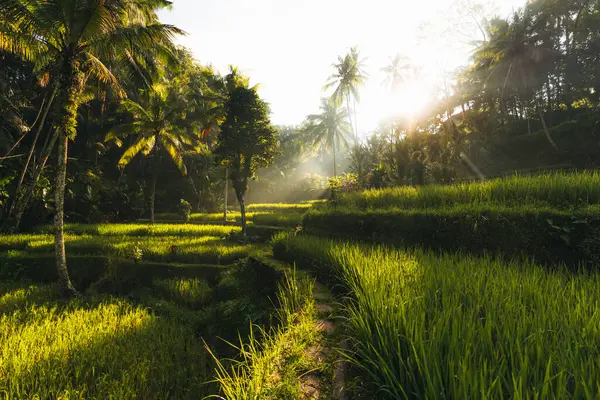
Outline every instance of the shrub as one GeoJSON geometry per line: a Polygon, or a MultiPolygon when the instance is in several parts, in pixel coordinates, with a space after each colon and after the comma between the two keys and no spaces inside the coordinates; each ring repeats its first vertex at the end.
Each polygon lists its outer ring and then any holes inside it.
{"type": "Polygon", "coordinates": [[[182,220],[187,223],[190,221],[191,211],[192,211],[192,207],[190,203],[183,199],[181,199],[180,202],[178,209],[179,215],[182,220]]]}

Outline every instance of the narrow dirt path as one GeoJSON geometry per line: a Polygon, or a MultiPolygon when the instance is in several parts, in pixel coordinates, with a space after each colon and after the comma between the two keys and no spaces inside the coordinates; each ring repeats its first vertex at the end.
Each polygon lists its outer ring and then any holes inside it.
{"type": "Polygon", "coordinates": [[[328,373],[310,373],[301,378],[301,387],[305,399],[315,400],[322,399],[346,400],[344,386],[346,371],[346,363],[340,360],[338,349],[342,342],[341,328],[336,317],[336,300],[325,285],[316,282],[314,290],[315,306],[318,313],[317,328],[323,335],[321,342],[307,349],[307,356],[325,366],[328,373]]]}
{"type": "MultiPolygon", "coordinates": [[[[307,348],[305,356],[324,368],[304,374],[300,379],[300,384],[303,395],[302,400],[347,400],[345,386],[347,370],[347,363],[343,361],[339,353],[340,348],[345,351],[346,347],[339,316],[338,303],[327,286],[315,280],[314,293],[315,307],[318,317],[315,328],[322,334],[320,340],[314,345],[307,348]]],[[[259,258],[287,269],[294,268],[288,264],[275,259],[270,252],[263,252],[259,258]]]]}

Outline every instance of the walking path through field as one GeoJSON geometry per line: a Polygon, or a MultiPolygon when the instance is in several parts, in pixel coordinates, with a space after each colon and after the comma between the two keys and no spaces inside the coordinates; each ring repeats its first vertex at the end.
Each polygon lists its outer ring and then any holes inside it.
{"type": "MultiPolygon", "coordinates": [[[[321,339],[315,344],[306,349],[306,357],[325,368],[309,372],[300,377],[301,390],[303,394],[302,400],[347,400],[345,387],[347,368],[347,364],[340,355],[340,350],[346,350],[346,346],[339,317],[338,303],[326,285],[315,281],[313,294],[318,317],[315,328],[321,333],[321,339]]],[[[265,262],[277,265],[284,269],[291,270],[292,266],[276,259],[269,253],[257,257],[265,262]]]]}

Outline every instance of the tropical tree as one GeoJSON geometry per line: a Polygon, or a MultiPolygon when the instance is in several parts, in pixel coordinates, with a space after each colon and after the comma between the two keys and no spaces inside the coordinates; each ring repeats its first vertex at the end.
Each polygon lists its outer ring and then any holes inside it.
{"type": "Polygon", "coordinates": [[[506,105],[507,95],[511,90],[517,93],[527,105],[531,104],[538,115],[548,142],[554,149],[559,150],[548,130],[541,103],[535,91],[541,87],[547,72],[548,65],[552,64],[556,54],[552,49],[547,46],[546,33],[536,31],[536,21],[528,10],[521,12],[515,12],[511,22],[497,19],[490,22],[489,40],[485,42],[475,51],[474,56],[476,63],[483,67],[487,74],[483,85],[492,85],[499,88],[500,97],[499,101],[502,112],[505,118],[508,113],[506,105]]]}
{"type": "Polygon", "coordinates": [[[335,69],[335,73],[329,77],[327,83],[322,90],[328,90],[333,87],[335,88],[331,98],[337,106],[341,105],[344,100],[346,103],[346,109],[351,125],[355,140],[358,141],[358,130],[356,116],[356,103],[360,101],[360,93],[359,89],[363,87],[368,79],[368,75],[364,70],[364,59],[360,60],[360,55],[357,47],[352,47],[346,55],[338,57],[338,62],[332,65],[335,69]]]}
{"type": "Polygon", "coordinates": [[[390,64],[389,64],[381,69],[386,75],[383,85],[389,87],[391,91],[396,91],[406,84],[410,79],[414,77],[416,70],[408,58],[397,54],[394,58],[390,58],[390,64]]]}
{"type": "Polygon", "coordinates": [[[48,145],[49,150],[58,142],[58,152],[55,185],[55,249],[59,283],[62,293],[66,295],[77,295],[68,274],[64,241],[63,222],[68,146],[69,140],[74,140],[77,132],[77,116],[83,93],[89,79],[94,78],[113,87],[118,93],[122,93],[118,82],[108,66],[113,62],[128,60],[135,62],[134,55],[140,52],[152,52],[156,59],[165,59],[170,55],[171,39],[182,32],[175,27],[158,23],[154,12],[156,8],[168,6],[170,2],[163,0],[140,1],[114,0],[1,0],[0,5],[0,49],[15,54],[36,64],[36,69],[49,75],[52,95],[46,105],[52,112],[53,130],[48,145]]]}
{"type": "Polygon", "coordinates": [[[160,158],[162,154],[166,154],[178,168],[182,175],[187,175],[187,169],[183,159],[184,144],[196,147],[196,151],[200,151],[201,147],[198,142],[198,131],[194,132],[195,123],[186,118],[190,106],[183,92],[174,88],[168,88],[162,85],[155,85],[150,89],[142,92],[139,103],[129,99],[122,101],[123,108],[132,116],[133,120],[115,127],[106,135],[105,141],[115,141],[118,147],[123,145],[122,139],[129,136],[136,136],[135,141],[126,150],[118,162],[119,169],[125,168],[139,152],[146,156],[152,155],[154,161],[150,196],[150,219],[152,225],[155,221],[155,204],[157,177],[160,164],[160,158]]]}
{"type": "Polygon", "coordinates": [[[246,230],[245,194],[248,187],[248,180],[254,176],[257,169],[267,167],[272,163],[277,152],[277,132],[270,122],[268,106],[258,95],[255,89],[245,87],[234,82],[239,76],[233,71],[227,76],[227,81],[230,88],[229,98],[225,104],[225,119],[222,125],[218,143],[215,150],[215,154],[220,162],[227,168],[241,211],[242,235],[245,236],[246,230]]]}
{"type": "Polygon", "coordinates": [[[331,150],[333,154],[333,175],[337,178],[336,152],[343,147],[348,147],[348,137],[351,133],[351,126],[348,121],[348,113],[330,99],[321,99],[320,113],[308,116],[309,124],[306,132],[312,136],[314,145],[320,147],[322,151],[327,151],[331,150]]]}

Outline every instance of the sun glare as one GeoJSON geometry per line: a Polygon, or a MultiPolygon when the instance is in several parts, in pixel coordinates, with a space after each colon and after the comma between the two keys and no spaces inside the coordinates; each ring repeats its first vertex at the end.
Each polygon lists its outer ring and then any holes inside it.
{"type": "Polygon", "coordinates": [[[412,117],[417,115],[424,111],[427,106],[431,101],[431,97],[430,90],[423,85],[416,83],[408,86],[404,89],[390,95],[390,103],[387,117],[396,116],[407,116],[412,117]]]}
{"type": "Polygon", "coordinates": [[[430,85],[419,82],[414,82],[394,92],[390,92],[389,89],[384,89],[376,96],[371,97],[374,101],[367,103],[368,107],[364,107],[362,117],[365,122],[365,127],[370,126],[374,127],[389,120],[399,118],[416,118],[424,113],[434,102],[434,96],[430,85]]]}

